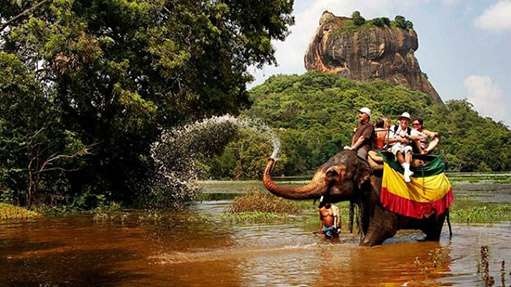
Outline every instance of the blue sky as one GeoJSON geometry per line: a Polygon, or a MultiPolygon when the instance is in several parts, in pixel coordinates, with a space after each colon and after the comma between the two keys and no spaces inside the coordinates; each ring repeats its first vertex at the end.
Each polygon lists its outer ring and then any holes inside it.
{"type": "Polygon", "coordinates": [[[511,0],[387,0],[295,0],[294,9],[296,24],[291,27],[291,33],[284,42],[274,42],[278,66],[266,66],[260,70],[251,69],[256,79],[252,86],[259,84],[273,74],[300,74],[304,72],[303,59],[306,49],[318,26],[319,17],[325,9],[339,16],[349,16],[356,9],[367,19],[382,16],[386,16],[392,19],[397,15],[402,15],[413,22],[419,38],[419,48],[415,54],[423,72],[425,72],[443,100],[467,98],[481,115],[487,116],[511,126],[511,89],[511,0]]]}

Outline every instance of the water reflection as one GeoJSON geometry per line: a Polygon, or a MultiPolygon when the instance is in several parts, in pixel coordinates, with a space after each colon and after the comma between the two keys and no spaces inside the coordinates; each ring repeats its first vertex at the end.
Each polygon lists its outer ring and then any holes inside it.
{"type": "Polygon", "coordinates": [[[496,286],[510,282],[509,274],[511,262],[511,223],[488,225],[455,225],[453,241],[449,241],[446,230],[439,243],[415,242],[421,233],[406,231],[376,248],[363,248],[358,246],[358,235],[343,234],[336,243],[311,233],[315,227],[305,227],[299,224],[261,225],[236,225],[223,223],[218,217],[230,201],[205,201],[192,205],[188,211],[163,216],[153,220],[141,220],[147,215],[130,213],[124,221],[98,221],[89,216],[39,220],[31,223],[0,224],[0,286],[132,286],[136,285],[159,286],[268,286],[382,286],[465,286],[484,285],[481,263],[481,246],[488,246],[488,276],[493,277],[496,286]],[[503,260],[507,261],[505,272],[501,272],[503,260]]]}

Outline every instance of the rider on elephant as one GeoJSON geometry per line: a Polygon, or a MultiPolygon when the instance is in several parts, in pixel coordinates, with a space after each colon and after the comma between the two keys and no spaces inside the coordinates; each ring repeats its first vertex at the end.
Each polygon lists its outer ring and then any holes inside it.
{"type": "Polygon", "coordinates": [[[431,130],[424,129],[423,124],[423,118],[415,118],[412,122],[412,126],[413,128],[411,138],[415,143],[417,150],[420,154],[426,155],[430,153],[438,145],[439,141],[439,136],[437,132],[429,131],[431,130]]]}
{"type": "Polygon", "coordinates": [[[391,146],[391,151],[404,169],[404,179],[406,183],[411,181],[410,177],[414,174],[410,169],[410,165],[412,161],[413,148],[410,144],[411,142],[410,138],[411,132],[411,128],[408,126],[411,119],[409,112],[403,112],[399,118],[399,125],[392,126],[389,132],[389,143],[391,146]]]}
{"type": "Polygon", "coordinates": [[[358,125],[352,138],[351,146],[347,146],[343,149],[352,150],[356,152],[358,156],[366,160],[368,153],[371,148],[374,128],[370,121],[371,111],[368,107],[364,107],[359,110],[358,117],[359,121],[358,125]]]}

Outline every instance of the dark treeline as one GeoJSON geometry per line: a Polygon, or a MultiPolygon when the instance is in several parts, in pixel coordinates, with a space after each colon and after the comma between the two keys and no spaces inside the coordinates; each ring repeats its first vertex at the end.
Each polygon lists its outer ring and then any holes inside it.
{"type": "Polygon", "coordinates": [[[292,22],[292,0],[231,1],[169,0],[155,1],[65,0],[13,1],[0,2],[0,200],[27,206],[31,203],[93,205],[109,200],[131,204],[149,191],[154,164],[149,154],[150,147],[161,131],[191,120],[227,112],[237,114],[241,108],[250,106],[245,84],[251,80],[246,67],[253,65],[271,64],[275,62],[271,39],[285,39],[292,22]]]}
{"type": "MultiPolygon", "coordinates": [[[[396,123],[396,116],[407,110],[412,116],[425,118],[425,128],[440,132],[441,142],[437,152],[447,161],[449,169],[463,171],[506,171],[511,169],[511,131],[503,124],[481,116],[474,110],[471,104],[464,100],[452,100],[443,105],[433,103],[429,95],[379,81],[366,83],[353,81],[333,75],[314,73],[307,73],[303,75],[275,76],[250,91],[254,102],[251,108],[245,112],[248,116],[261,118],[276,130],[282,141],[282,157],[277,166],[276,174],[295,175],[308,174],[345,146],[350,145],[352,132],[356,125],[357,110],[365,105],[372,109],[372,122],[383,116],[392,116],[396,123]]],[[[228,145],[224,153],[209,163],[211,176],[219,178],[256,178],[260,177],[271,151],[271,146],[267,139],[258,138],[254,132],[247,130],[246,135],[228,145]]]]}

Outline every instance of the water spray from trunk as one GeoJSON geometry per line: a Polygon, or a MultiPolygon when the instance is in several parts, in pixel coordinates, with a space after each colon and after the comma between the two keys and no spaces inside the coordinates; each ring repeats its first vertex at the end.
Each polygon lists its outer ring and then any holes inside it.
{"type": "Polygon", "coordinates": [[[222,152],[225,146],[237,136],[241,128],[254,130],[272,143],[273,148],[272,159],[278,159],[280,148],[280,141],[271,128],[259,120],[243,117],[235,117],[228,114],[223,116],[216,116],[169,130],[162,131],[160,138],[151,147],[151,156],[155,163],[156,167],[152,182],[152,192],[150,202],[157,202],[156,207],[175,206],[192,199],[199,191],[196,181],[204,172],[204,167],[202,163],[206,159],[222,152]]]}

